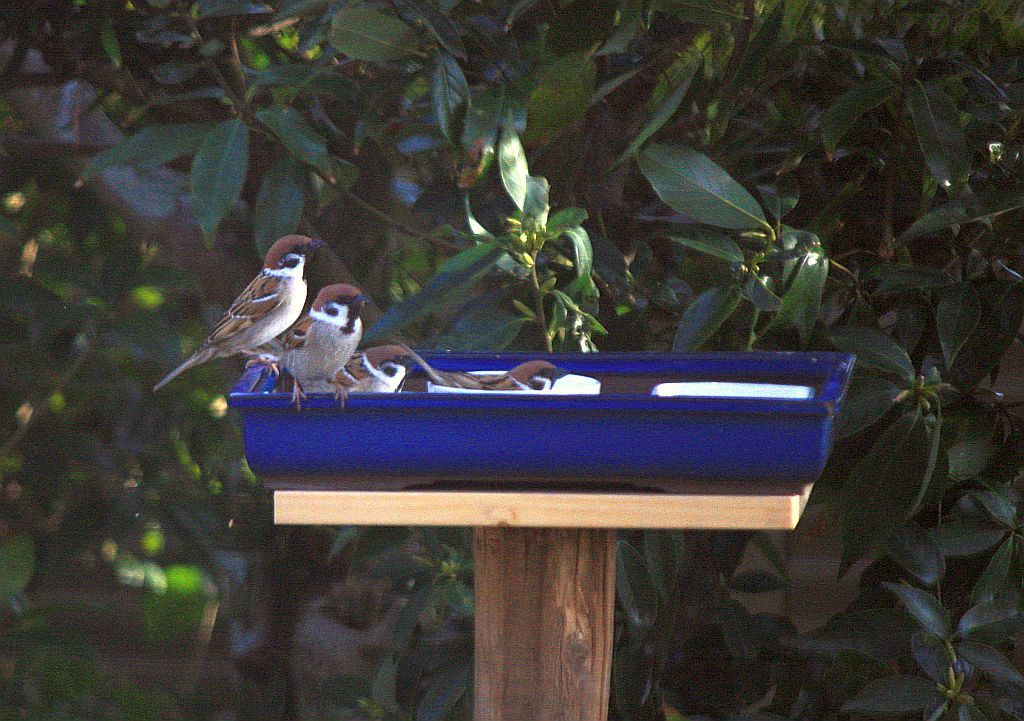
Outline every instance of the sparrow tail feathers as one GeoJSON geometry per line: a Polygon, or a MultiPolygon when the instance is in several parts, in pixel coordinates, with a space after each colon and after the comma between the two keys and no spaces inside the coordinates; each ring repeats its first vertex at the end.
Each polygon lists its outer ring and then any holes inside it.
{"type": "Polygon", "coordinates": [[[200,349],[184,361],[154,386],[153,391],[158,391],[169,382],[182,373],[190,368],[208,361],[217,356],[217,349],[209,346],[200,349]]]}
{"type": "Polygon", "coordinates": [[[412,349],[403,343],[397,341],[396,344],[409,354],[413,359],[435,384],[445,386],[450,385],[450,382],[446,380],[434,369],[418,354],[412,349]]]}

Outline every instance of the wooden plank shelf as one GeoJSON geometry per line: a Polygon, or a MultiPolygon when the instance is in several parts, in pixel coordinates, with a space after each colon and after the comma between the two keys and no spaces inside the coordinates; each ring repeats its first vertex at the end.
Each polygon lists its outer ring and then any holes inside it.
{"type": "Polygon", "coordinates": [[[382,490],[291,489],[274,491],[274,521],[280,525],[423,525],[484,527],[731,530],[744,529],[790,530],[796,527],[813,484],[788,484],[694,483],[691,488],[677,487],[672,493],[653,493],[535,490],[484,491],[478,490],[382,490]]]}

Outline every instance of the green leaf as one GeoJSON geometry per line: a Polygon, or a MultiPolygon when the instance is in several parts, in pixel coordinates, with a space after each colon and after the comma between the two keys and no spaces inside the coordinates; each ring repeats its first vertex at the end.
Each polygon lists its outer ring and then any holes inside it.
{"type": "Polygon", "coordinates": [[[518,132],[524,132],[526,125],[525,101],[514,88],[503,84],[485,90],[474,98],[466,116],[465,126],[462,138],[462,146],[468,150],[477,152],[494,147],[498,140],[499,131],[506,126],[518,132]]]}
{"type": "Polygon", "coordinates": [[[499,171],[503,187],[518,209],[523,210],[527,194],[529,174],[525,151],[519,138],[514,129],[506,127],[502,131],[498,149],[499,171]]]}
{"type": "Polygon", "coordinates": [[[972,287],[969,283],[962,283],[945,293],[939,302],[936,311],[936,326],[947,369],[951,367],[957,354],[977,328],[981,314],[981,303],[972,287]]]}
{"type": "Polygon", "coordinates": [[[936,208],[917,220],[901,234],[899,240],[903,242],[925,235],[930,235],[949,227],[992,218],[1024,207],[1024,188],[1017,186],[1007,189],[998,188],[985,190],[977,194],[965,195],[936,208]]]}
{"type": "Polygon", "coordinates": [[[629,630],[630,639],[634,642],[642,641],[647,631],[654,622],[658,612],[658,595],[649,570],[643,559],[635,548],[627,542],[619,540],[617,544],[616,557],[616,601],[623,610],[629,630]]]}
{"type": "Polygon", "coordinates": [[[939,525],[933,531],[936,540],[946,557],[955,557],[971,555],[987,550],[1003,539],[1008,529],[995,526],[988,522],[971,518],[963,518],[939,525]]]}
{"type": "Polygon", "coordinates": [[[283,155],[276,159],[264,175],[253,209],[252,218],[253,234],[259,256],[263,257],[276,240],[295,231],[301,218],[304,197],[305,173],[303,164],[290,155],[283,155]]]}
{"type": "Polygon", "coordinates": [[[528,176],[526,182],[526,193],[523,206],[523,213],[524,219],[532,220],[539,226],[546,226],[548,221],[550,188],[546,178],[534,176],[528,176]]]}
{"type": "Polygon", "coordinates": [[[261,14],[273,12],[273,8],[264,3],[247,0],[199,0],[199,10],[197,18],[202,19],[217,17],[224,17],[244,15],[261,14]]]}
{"type": "Polygon", "coordinates": [[[396,18],[365,6],[358,5],[344,7],[334,15],[329,36],[331,43],[335,49],[352,59],[379,62],[387,62],[401,59],[414,50],[415,44],[408,41],[411,31],[405,23],[396,18]]]}
{"type": "Polygon", "coordinates": [[[922,670],[935,682],[944,684],[948,682],[948,671],[952,665],[946,645],[946,641],[942,638],[933,634],[918,630],[911,639],[911,650],[915,661],[922,670]]]}
{"type": "Polygon", "coordinates": [[[276,106],[256,112],[256,117],[273,131],[288,152],[304,162],[327,172],[330,168],[328,162],[329,156],[325,141],[305,120],[294,108],[276,106]]]}
{"type": "Polygon", "coordinates": [[[435,676],[431,681],[416,710],[416,721],[443,721],[465,693],[468,686],[470,668],[467,664],[454,668],[445,670],[435,676]]]}
{"type": "Polygon", "coordinates": [[[888,378],[876,376],[863,376],[859,375],[854,378],[841,405],[836,431],[841,438],[852,435],[866,428],[881,419],[891,408],[902,388],[888,378]]]}
{"type": "Polygon", "coordinates": [[[1001,643],[1024,627],[1024,615],[1015,604],[1002,600],[992,600],[981,602],[972,607],[962,616],[957,628],[958,634],[964,638],[984,642],[1001,643]]]}
{"type": "Polygon", "coordinates": [[[114,26],[110,19],[103,22],[101,29],[101,43],[105,52],[113,65],[117,68],[122,68],[122,59],[120,47],[114,26]]]}
{"type": "Polygon", "coordinates": [[[844,713],[854,713],[898,715],[921,711],[934,704],[942,702],[942,698],[932,683],[920,677],[904,675],[898,675],[870,681],[855,698],[846,702],[840,710],[844,713]]]}
{"type": "Polygon", "coordinates": [[[800,196],[799,186],[794,175],[784,175],[778,178],[775,185],[758,185],[757,188],[762,199],[764,208],[777,220],[781,222],[798,204],[800,196]]]}
{"type": "Polygon", "coordinates": [[[926,586],[934,586],[945,575],[946,569],[945,559],[937,542],[929,529],[925,529],[913,523],[908,523],[893,533],[886,545],[886,549],[891,558],[919,582],[926,586]]]}
{"type": "Polygon", "coordinates": [[[772,567],[787,584],[790,583],[790,579],[789,572],[784,559],[781,553],[776,545],[773,541],[769,532],[763,531],[758,531],[750,538],[750,544],[760,550],[766,560],[770,563],[772,567]]]}
{"type": "Polygon", "coordinates": [[[195,632],[202,622],[208,600],[205,579],[201,569],[191,565],[172,565],[163,570],[162,582],[148,585],[143,599],[142,620],[147,637],[163,641],[177,640],[195,632]]]}
{"type": "Polygon", "coordinates": [[[456,59],[445,53],[440,53],[433,73],[432,92],[433,107],[442,135],[452,143],[458,143],[461,137],[466,111],[470,103],[470,90],[461,67],[456,59]]]}
{"type": "Polygon", "coordinates": [[[424,28],[434,39],[441,46],[454,56],[462,60],[467,60],[466,50],[462,42],[459,31],[455,24],[445,15],[429,0],[391,0],[401,18],[415,28],[424,28]]]}
{"type": "Polygon", "coordinates": [[[898,597],[903,603],[907,611],[926,631],[943,638],[948,638],[951,633],[950,620],[947,612],[936,597],[926,591],[910,586],[886,582],[881,585],[898,597]]]}
{"type": "MultiPolygon", "coordinates": [[[[617,54],[626,52],[630,44],[639,32],[643,24],[643,16],[644,4],[643,0],[622,0],[619,5],[618,21],[611,35],[605,43],[596,53],[599,56],[617,54]]],[[[639,65],[634,69],[643,69],[639,65]]]]}
{"type": "Polygon", "coordinates": [[[705,291],[688,305],[681,318],[673,344],[673,351],[678,353],[697,350],[712,337],[735,310],[742,297],[742,289],[737,285],[713,287],[705,291]]]}
{"type": "Polygon", "coordinates": [[[5,604],[10,597],[25,590],[34,575],[36,560],[34,540],[27,533],[16,533],[8,537],[0,543],[0,604],[5,604]]]}
{"type": "Polygon", "coordinates": [[[1019,687],[1024,687],[1024,678],[1012,662],[994,647],[984,644],[968,641],[961,641],[956,647],[957,654],[977,669],[993,678],[1013,684],[1019,687]]]}
{"type": "Polygon", "coordinates": [[[764,313],[776,313],[782,306],[782,300],[772,291],[771,277],[758,274],[750,273],[744,285],[744,296],[760,311],[764,313]]]}
{"type": "Polygon", "coordinates": [[[806,254],[797,268],[793,282],[781,299],[782,306],[761,334],[766,334],[775,329],[791,325],[796,326],[802,346],[806,346],[819,314],[822,294],[828,274],[829,261],[819,248],[806,254]]]}
{"type": "Polygon", "coordinates": [[[997,488],[988,490],[979,491],[973,490],[968,492],[968,496],[980,505],[995,519],[1009,528],[1013,528],[1017,526],[1016,518],[1017,510],[1016,502],[1004,488],[997,488]]]}
{"type": "Polygon", "coordinates": [[[1006,585],[1014,555],[1014,539],[1010,537],[1004,541],[990,559],[986,567],[977,579],[971,594],[971,602],[976,603],[991,600],[999,595],[1006,585]]]}
{"type": "Polygon", "coordinates": [[[463,351],[495,351],[503,349],[511,343],[526,322],[524,318],[510,311],[507,291],[499,288],[489,292],[482,298],[473,299],[455,312],[449,324],[441,335],[436,337],[432,345],[436,348],[463,351]]]}
{"type": "Polygon", "coordinates": [[[678,572],[683,559],[684,549],[684,540],[682,531],[664,530],[642,530],[644,559],[662,604],[667,606],[676,602],[678,597],[677,588],[678,572]]]}
{"type": "Polygon", "coordinates": [[[593,251],[589,236],[584,228],[578,226],[573,228],[569,228],[563,231],[562,235],[569,238],[572,243],[575,257],[575,267],[577,278],[590,277],[593,269],[593,251]]]}
{"type": "Polygon", "coordinates": [[[913,634],[919,630],[917,624],[903,612],[895,609],[854,609],[835,616],[819,629],[801,636],[784,638],[786,645],[811,653],[831,656],[842,651],[855,651],[887,664],[904,658],[913,634]]]}
{"type": "Polygon", "coordinates": [[[885,102],[898,93],[898,87],[887,80],[863,81],[849,89],[834,102],[820,117],[819,126],[824,147],[830,155],[835,152],[841,140],[864,114],[885,102]]]}
{"type": "Polygon", "coordinates": [[[975,282],[975,288],[984,308],[976,331],[958,353],[952,367],[947,369],[945,379],[963,391],[969,392],[986,377],[997,372],[999,362],[1016,337],[1024,317],[1024,284],[1015,281],[984,280],[975,282]]]}
{"type": "Polygon", "coordinates": [[[239,117],[221,123],[205,136],[193,159],[191,175],[193,206],[198,223],[208,237],[212,237],[220,221],[236,203],[243,187],[248,167],[249,142],[247,125],[239,117]]]}
{"type": "Polygon", "coordinates": [[[567,207],[554,212],[551,216],[547,224],[548,230],[551,231],[561,230],[581,225],[588,217],[587,211],[581,208],[571,207],[567,207]]]}
{"type": "Polygon", "coordinates": [[[890,336],[874,328],[847,326],[833,331],[831,338],[832,344],[842,351],[856,355],[856,366],[897,374],[907,381],[912,381],[914,377],[914,369],[908,354],[890,336]]]}
{"type": "Polygon", "coordinates": [[[576,51],[589,52],[595,49],[607,36],[614,24],[617,6],[617,0],[571,0],[567,2],[559,2],[551,20],[545,39],[546,47],[554,54],[560,56],[576,51]]]}
{"type": "Polygon", "coordinates": [[[672,92],[662,99],[655,111],[614,164],[618,165],[636,155],[644,144],[668,122],[677,111],[688,91],[697,72],[701,65],[701,59],[699,55],[693,52],[684,54],[683,67],[676,79],[676,84],[672,92]]]}
{"type": "MultiPolygon", "coordinates": [[[[962,703],[958,705],[957,712],[957,717],[958,721],[991,721],[989,717],[975,701],[971,703],[962,703]]],[[[935,717],[934,721],[938,721],[941,716],[935,717]]]]}
{"type": "Polygon", "coordinates": [[[274,17],[275,22],[288,19],[313,11],[317,11],[327,6],[331,0],[285,0],[279,4],[276,14],[274,17]]]}
{"type": "Polygon", "coordinates": [[[669,236],[668,239],[695,250],[734,263],[740,263],[744,261],[744,254],[736,242],[729,236],[704,229],[696,227],[688,230],[686,236],[669,236]]]}
{"type": "Polygon", "coordinates": [[[349,674],[336,674],[325,677],[313,691],[314,697],[320,702],[329,706],[339,706],[345,708],[356,708],[360,700],[369,697],[371,693],[370,683],[365,677],[349,674]]]}
{"type": "Polygon", "coordinates": [[[993,437],[997,427],[997,415],[993,413],[977,413],[966,417],[958,429],[956,439],[947,451],[950,478],[957,481],[969,480],[977,477],[983,473],[996,453],[993,437]]]}
{"type": "Polygon", "coordinates": [[[915,81],[910,87],[907,94],[907,107],[911,115],[918,136],[918,140],[930,173],[944,188],[958,188],[964,185],[970,171],[971,154],[967,148],[956,107],[938,84],[915,81]]]}
{"type": "Polygon", "coordinates": [[[216,126],[212,123],[204,122],[169,125],[155,125],[144,128],[115,146],[94,156],[80,177],[87,180],[110,167],[122,165],[157,166],[196,151],[207,134],[216,126]]]}
{"type": "Polygon", "coordinates": [[[673,209],[705,224],[732,229],[750,229],[767,227],[767,223],[762,209],[748,191],[705,155],[689,147],[651,144],[638,156],[640,169],[661,199],[673,209]]]}
{"type": "Polygon", "coordinates": [[[786,581],[775,574],[761,570],[749,570],[737,573],[730,578],[728,582],[729,588],[735,591],[755,594],[776,591],[787,587],[786,581]]]}
{"type": "Polygon", "coordinates": [[[572,53],[557,60],[544,70],[530,95],[527,105],[527,123],[524,137],[529,144],[549,140],[583,118],[590,103],[596,83],[597,70],[593,60],[583,53],[572,53]]]}
{"type": "Polygon", "coordinates": [[[922,266],[887,264],[880,269],[881,279],[874,293],[879,294],[948,287],[954,282],[946,273],[938,269],[922,266]]]}
{"type": "Polygon", "coordinates": [[[891,533],[903,523],[923,488],[930,482],[929,465],[931,445],[924,418],[916,410],[904,414],[880,435],[866,455],[851,471],[839,494],[839,509],[841,532],[844,545],[844,563],[847,564],[887,540],[891,533]]]}
{"type": "Polygon", "coordinates": [[[420,292],[389,308],[383,315],[364,335],[365,341],[386,339],[410,323],[430,313],[438,310],[454,296],[467,290],[493,268],[507,253],[496,244],[488,242],[467,249],[450,258],[442,267],[423,287],[420,292]]]}

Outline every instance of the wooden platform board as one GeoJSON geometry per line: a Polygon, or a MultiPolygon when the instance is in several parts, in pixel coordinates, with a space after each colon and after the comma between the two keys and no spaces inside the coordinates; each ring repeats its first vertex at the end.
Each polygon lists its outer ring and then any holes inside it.
{"type": "Polygon", "coordinates": [[[663,529],[691,529],[726,530],[751,529],[787,530],[794,529],[806,504],[812,485],[758,485],[701,483],[679,493],[654,493],[551,491],[411,490],[394,491],[342,490],[278,490],[274,492],[274,519],[277,524],[308,525],[374,525],[497,526],[550,528],[663,529]]]}

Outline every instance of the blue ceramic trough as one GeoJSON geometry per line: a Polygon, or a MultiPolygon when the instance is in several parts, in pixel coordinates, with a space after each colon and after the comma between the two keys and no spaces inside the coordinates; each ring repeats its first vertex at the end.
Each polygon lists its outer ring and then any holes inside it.
{"type": "MultiPolygon", "coordinates": [[[[413,371],[399,394],[350,394],[343,410],[331,395],[311,395],[296,412],[287,392],[273,392],[275,379],[258,366],[247,371],[229,396],[229,405],[241,413],[248,463],[270,488],[301,488],[326,484],[335,487],[388,487],[452,481],[499,486],[526,482],[611,483],[670,488],[673,481],[813,482],[821,472],[831,447],[834,421],[853,366],[853,357],[842,353],[813,353],[573,354],[544,356],[568,372],[599,378],[602,384],[600,395],[547,395],[426,393],[421,372],[413,371]],[[700,381],[780,384],[812,387],[812,398],[662,397],[651,395],[655,384],[700,381]]],[[[426,360],[439,370],[506,370],[538,353],[423,354],[426,360]]]]}

